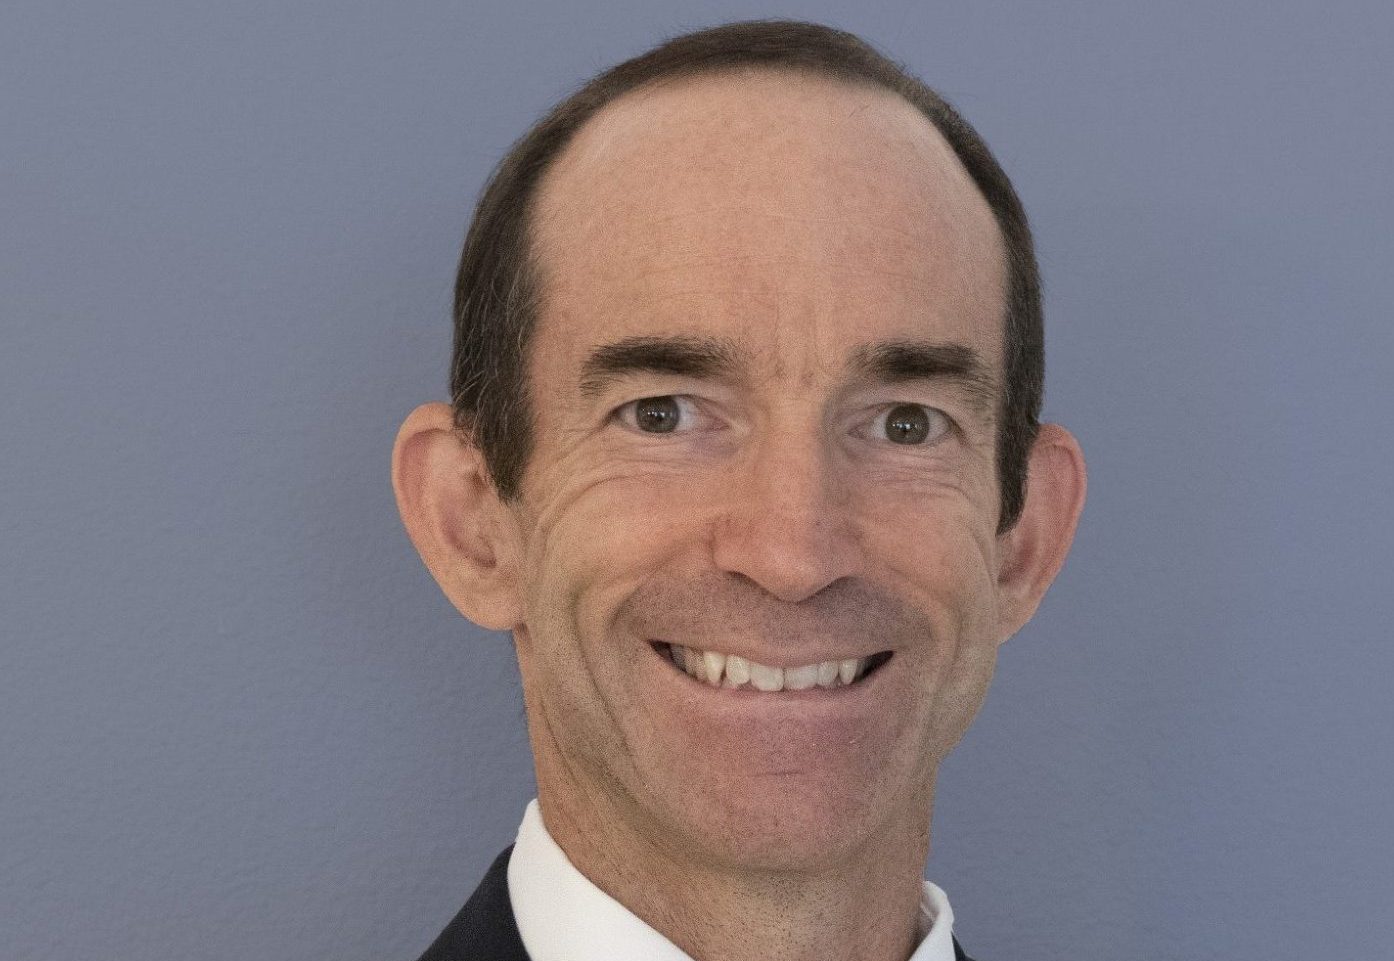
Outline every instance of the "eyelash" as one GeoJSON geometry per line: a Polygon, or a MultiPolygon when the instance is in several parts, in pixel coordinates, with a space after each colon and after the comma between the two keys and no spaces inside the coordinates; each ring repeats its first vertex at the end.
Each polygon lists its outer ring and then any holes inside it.
{"type": "MultiPolygon", "coordinates": [[[[909,448],[933,446],[949,434],[958,430],[958,426],[954,419],[942,410],[928,405],[915,402],[897,402],[880,407],[873,423],[897,408],[907,406],[920,408],[931,413],[931,421],[934,414],[943,421],[941,429],[936,433],[932,432],[926,440],[918,444],[894,445],[909,448]]],[[[673,432],[650,432],[639,430],[637,423],[632,424],[623,416],[624,412],[633,410],[642,401],[670,398],[685,400],[696,406],[696,401],[691,395],[681,394],[670,395],[653,395],[635,399],[620,406],[612,412],[612,418],[620,420],[625,426],[635,432],[646,436],[661,437],[673,432]]]]}

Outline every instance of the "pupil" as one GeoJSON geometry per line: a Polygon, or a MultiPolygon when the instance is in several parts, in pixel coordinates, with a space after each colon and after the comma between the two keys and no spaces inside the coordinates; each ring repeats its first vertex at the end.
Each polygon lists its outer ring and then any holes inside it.
{"type": "Polygon", "coordinates": [[[903,405],[892,410],[888,416],[887,423],[888,432],[894,441],[906,443],[918,443],[927,437],[929,429],[927,416],[920,407],[912,405],[903,405]]]}
{"type": "Polygon", "coordinates": [[[653,432],[671,432],[675,427],[678,414],[678,406],[672,397],[654,397],[636,402],[636,416],[641,427],[653,428],[653,432]]]}

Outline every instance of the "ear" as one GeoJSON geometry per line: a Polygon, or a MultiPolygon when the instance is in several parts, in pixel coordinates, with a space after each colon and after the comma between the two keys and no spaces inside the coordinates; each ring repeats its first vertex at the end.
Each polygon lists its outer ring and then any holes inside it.
{"type": "Polygon", "coordinates": [[[1041,425],[1029,457],[1026,501],[1016,526],[999,537],[998,587],[999,591],[999,643],[1004,642],[1027,623],[1065,562],[1086,497],[1086,468],[1079,442],[1063,427],[1049,423],[1041,425]]]}
{"type": "Polygon", "coordinates": [[[481,452],[454,424],[451,406],[438,402],[421,405],[412,411],[398,431],[392,454],[392,483],[400,513],[408,535],[445,595],[464,616],[485,629],[510,630],[522,620],[517,581],[519,549],[516,525],[495,492],[481,452]]]}

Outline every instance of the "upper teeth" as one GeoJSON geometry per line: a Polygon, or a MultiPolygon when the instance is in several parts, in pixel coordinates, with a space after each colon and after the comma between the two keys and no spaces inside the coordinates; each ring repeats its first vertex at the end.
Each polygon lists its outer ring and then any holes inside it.
{"type": "Polygon", "coordinates": [[[768,666],[737,655],[693,649],[670,643],[672,658],[677,666],[699,681],[704,681],[714,687],[738,688],[748,684],[761,691],[802,690],[817,686],[831,688],[849,684],[861,674],[868,658],[849,658],[784,668],[768,666]]]}

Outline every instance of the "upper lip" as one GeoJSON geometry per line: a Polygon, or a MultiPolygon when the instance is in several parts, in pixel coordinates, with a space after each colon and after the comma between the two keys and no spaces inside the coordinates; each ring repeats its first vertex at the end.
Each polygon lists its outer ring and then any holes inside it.
{"type": "Polygon", "coordinates": [[[814,651],[792,651],[785,649],[763,653],[748,653],[744,650],[740,651],[724,650],[718,647],[704,647],[698,644],[685,644],[679,641],[664,639],[653,639],[650,643],[656,645],[665,644],[682,646],[704,652],[710,651],[722,654],[728,657],[734,655],[765,666],[782,668],[797,667],[831,661],[838,661],[852,658],[863,659],[871,657],[886,650],[882,649],[859,652],[843,652],[821,653],[814,651]]]}

